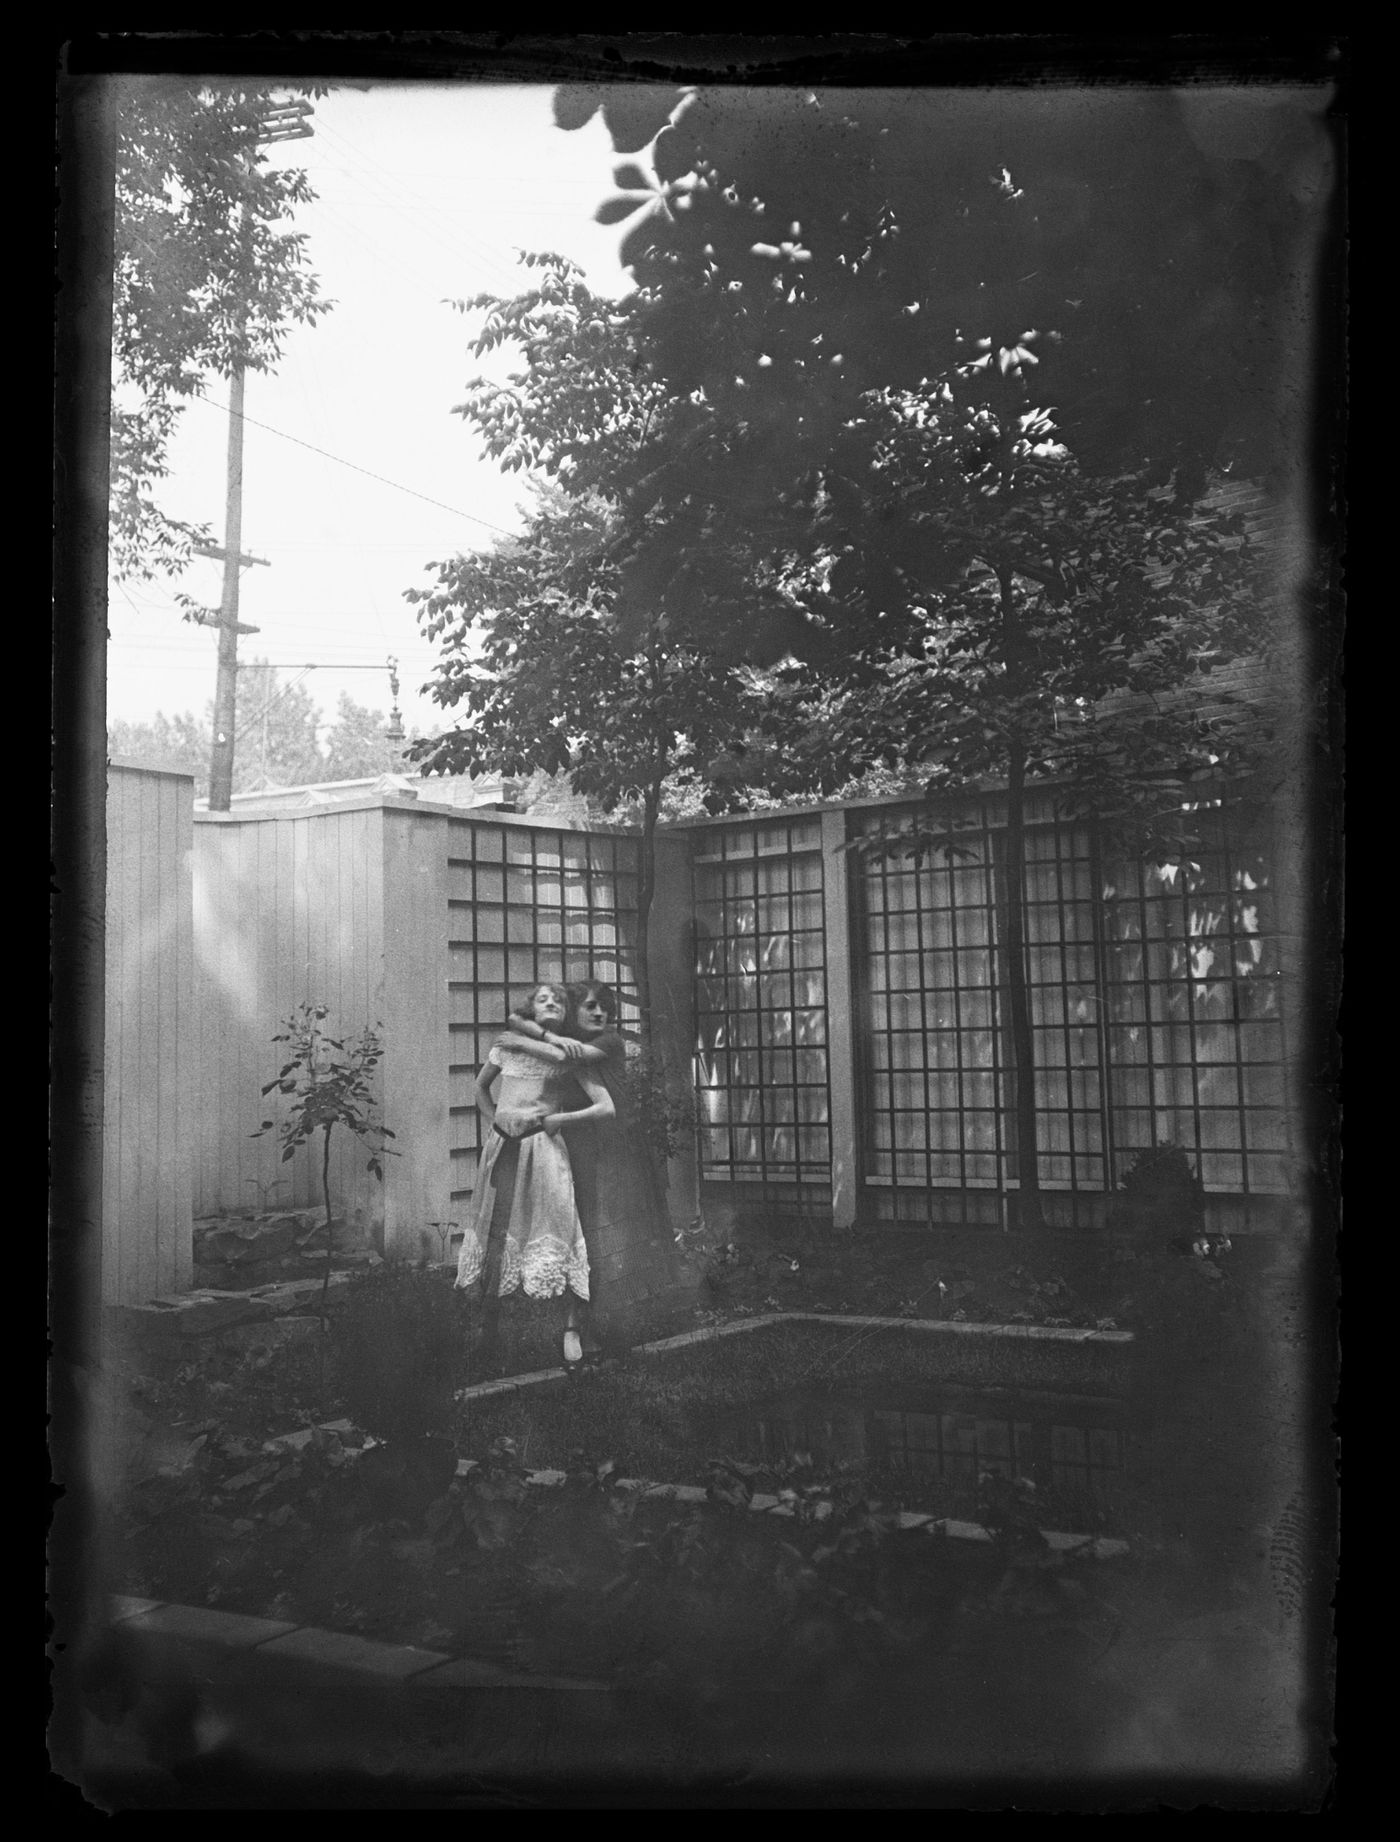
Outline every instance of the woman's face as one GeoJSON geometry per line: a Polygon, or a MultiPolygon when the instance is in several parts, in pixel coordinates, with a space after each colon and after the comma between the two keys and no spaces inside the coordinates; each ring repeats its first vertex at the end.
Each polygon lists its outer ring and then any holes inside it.
{"type": "Polygon", "coordinates": [[[607,1009],[596,992],[587,992],[578,1004],[575,1016],[575,1025],[581,1035],[589,1036],[599,1034],[607,1028],[610,1020],[607,1009]]]}
{"type": "Polygon", "coordinates": [[[535,989],[532,1000],[533,1015],[536,1022],[545,1027],[561,1025],[566,1019],[566,1005],[560,993],[550,986],[541,986],[535,989]]]}

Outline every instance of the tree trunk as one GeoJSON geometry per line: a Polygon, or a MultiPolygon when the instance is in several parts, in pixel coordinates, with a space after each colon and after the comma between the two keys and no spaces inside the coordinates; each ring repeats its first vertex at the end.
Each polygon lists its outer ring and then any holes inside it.
{"type": "Polygon", "coordinates": [[[323,1128],[322,1184],[324,1204],[326,1213],[327,1241],[321,1308],[323,1331],[326,1323],[329,1282],[331,1272],[333,1247],[332,1242],[332,1222],[329,1183],[329,1166],[332,1126],[329,1122],[323,1128]]]}
{"type": "MultiPolygon", "coordinates": [[[[1030,1005],[1025,930],[1025,808],[1026,752],[1019,740],[1012,739],[1008,751],[1006,849],[1005,859],[1007,996],[1011,1030],[1019,1186],[1018,1227],[1044,1227],[1038,1171],[1038,1141],[1035,1102],[1035,1053],[1030,1005]]],[[[1023,689],[1023,667],[1012,574],[999,571],[1007,686],[1013,700],[1023,689]]]]}
{"type": "Polygon", "coordinates": [[[1044,1227],[1039,1187],[1034,1042],[1028,987],[1024,913],[1025,855],[1025,753],[1017,746],[1010,754],[1007,795],[1006,859],[1005,863],[1007,992],[1013,1054],[1019,1182],[1019,1227],[1044,1227]]]}
{"type": "Polygon", "coordinates": [[[638,999],[643,1042],[649,1051],[651,1039],[651,999],[649,957],[649,920],[655,886],[655,838],[660,802],[660,785],[653,785],[644,796],[639,878],[636,944],[638,999]]]}

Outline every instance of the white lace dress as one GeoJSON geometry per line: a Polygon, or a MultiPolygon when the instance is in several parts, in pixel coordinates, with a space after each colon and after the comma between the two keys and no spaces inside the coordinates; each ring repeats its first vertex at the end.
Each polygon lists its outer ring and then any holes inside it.
{"type": "Polygon", "coordinates": [[[572,1168],[562,1134],[551,1137],[539,1128],[544,1116],[560,1108],[572,1086],[555,1067],[528,1053],[496,1043],[487,1059],[503,1073],[502,1095],[510,1104],[500,1104],[482,1152],[459,1255],[456,1284],[467,1288],[481,1279],[493,1230],[502,1239],[499,1296],[521,1289],[530,1298],[554,1298],[569,1290],[582,1300],[589,1297],[588,1260],[576,1203],[572,1168]]]}

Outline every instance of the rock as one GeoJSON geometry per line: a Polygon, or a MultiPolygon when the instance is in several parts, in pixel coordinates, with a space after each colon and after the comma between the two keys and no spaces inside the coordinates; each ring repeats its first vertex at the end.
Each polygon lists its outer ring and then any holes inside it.
{"type": "Polygon", "coordinates": [[[176,1306],[137,1305],[113,1308],[115,1322],[120,1328],[142,1341],[167,1342],[174,1339],[208,1336],[236,1325],[268,1318],[272,1315],[265,1303],[245,1297],[218,1297],[189,1295],[176,1306]]]}
{"type": "Polygon", "coordinates": [[[280,1216],[239,1223],[226,1222],[212,1225],[194,1234],[195,1257],[203,1264],[238,1264],[274,1259],[290,1251],[304,1232],[304,1224],[300,1216],[280,1216]]]}
{"type": "Polygon", "coordinates": [[[197,1263],[193,1270],[193,1277],[197,1285],[223,1290],[245,1292],[257,1286],[273,1282],[285,1276],[286,1262],[284,1258],[222,1265],[217,1264],[197,1263]]]}
{"type": "MultiPolygon", "coordinates": [[[[324,1283],[323,1277],[315,1279],[301,1278],[286,1279],[268,1286],[257,1294],[258,1300],[274,1315],[303,1311],[318,1303],[324,1283]]],[[[334,1302],[338,1292],[349,1280],[349,1273],[333,1271],[330,1277],[329,1297],[334,1302]]]]}
{"type": "Polygon", "coordinates": [[[313,1341],[320,1333],[320,1322],[316,1317],[288,1314],[249,1323],[239,1324],[219,1334],[217,1340],[220,1347],[246,1351],[254,1348],[277,1349],[296,1343],[313,1341]]]}

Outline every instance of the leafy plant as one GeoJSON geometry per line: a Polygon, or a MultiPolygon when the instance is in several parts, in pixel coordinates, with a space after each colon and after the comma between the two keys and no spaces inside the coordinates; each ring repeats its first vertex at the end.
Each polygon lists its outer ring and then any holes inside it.
{"type": "Polygon", "coordinates": [[[366,1027],[355,1040],[334,1038],[323,1027],[329,1008],[306,1001],[284,1021],[284,1030],[271,1041],[288,1045],[290,1056],[274,1079],[260,1089],[264,1098],[275,1091],[290,1098],[291,1103],[281,1122],[265,1118],[253,1138],[278,1129],[283,1163],[290,1160],[299,1148],[321,1134],[321,1181],[326,1220],[327,1247],[321,1306],[324,1319],[333,1255],[333,1237],[329,1171],[332,1136],[339,1126],[368,1147],[367,1169],[382,1182],[384,1156],[397,1155],[384,1145],[395,1133],[373,1117],[378,1106],[370,1084],[383,1052],[379,1031],[366,1027]]]}
{"type": "Polygon", "coordinates": [[[699,1117],[698,1104],[693,1086],[670,1080],[659,1057],[646,1050],[637,1055],[629,1056],[626,1067],[627,1088],[633,1114],[641,1124],[649,1147],[663,1172],[666,1162],[693,1143],[699,1117]]]}
{"type": "Polygon", "coordinates": [[[1183,1212],[1194,1220],[1204,1216],[1204,1194],[1202,1184],[1183,1147],[1176,1142],[1168,1141],[1137,1152],[1125,1172],[1120,1187],[1124,1193],[1153,1214],[1166,1213],[1177,1219],[1183,1212]]]}

